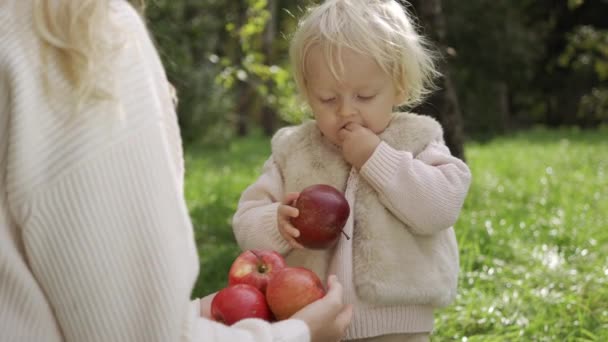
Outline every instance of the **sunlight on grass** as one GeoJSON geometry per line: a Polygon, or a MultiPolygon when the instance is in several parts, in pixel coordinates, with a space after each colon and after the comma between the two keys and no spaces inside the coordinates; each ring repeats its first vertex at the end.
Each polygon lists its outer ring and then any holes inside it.
{"type": "Polygon", "coordinates": [[[505,138],[497,139],[487,144],[468,144],[467,158],[474,175],[472,187],[456,229],[459,239],[462,267],[459,298],[455,304],[441,312],[437,320],[437,334],[446,339],[467,341],[518,340],[553,341],[578,340],[604,341],[608,336],[608,312],[605,304],[608,300],[607,276],[605,271],[608,258],[608,181],[605,174],[608,168],[608,141],[606,131],[584,134],[578,131],[558,132],[536,131],[505,138]]]}
{"type": "MultiPolygon", "coordinates": [[[[461,254],[460,292],[454,305],[438,311],[433,341],[608,341],[608,170],[608,130],[593,132],[570,130],[553,131],[537,130],[497,139],[484,143],[471,143],[466,146],[467,161],[473,171],[473,184],[456,228],[461,254]]],[[[186,195],[194,225],[201,258],[201,273],[193,295],[198,296],[217,290],[226,285],[226,274],[232,260],[239,253],[229,224],[242,190],[256,178],[269,153],[268,138],[254,137],[235,141],[223,148],[189,147],[186,156],[187,168],[186,195]]]]}

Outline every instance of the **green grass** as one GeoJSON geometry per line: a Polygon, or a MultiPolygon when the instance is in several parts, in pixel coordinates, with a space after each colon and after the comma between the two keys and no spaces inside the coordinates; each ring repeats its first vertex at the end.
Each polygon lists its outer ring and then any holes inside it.
{"type": "MultiPolygon", "coordinates": [[[[449,307],[437,312],[433,341],[608,341],[608,129],[597,131],[564,130],[552,131],[539,129],[480,143],[470,143],[466,146],[467,160],[473,172],[473,183],[461,216],[456,226],[461,254],[460,290],[456,301],[449,307]]],[[[186,155],[187,169],[186,194],[194,224],[201,258],[201,273],[193,295],[198,296],[217,290],[226,285],[226,274],[232,260],[239,253],[229,225],[241,191],[255,179],[269,152],[268,139],[255,137],[234,141],[224,148],[189,147],[186,155]]]]}
{"type": "Polygon", "coordinates": [[[266,138],[255,137],[245,139],[235,140],[225,147],[190,147],[186,149],[186,186],[185,193],[194,227],[201,264],[199,278],[192,295],[198,297],[211,292],[216,291],[227,285],[227,272],[233,260],[239,253],[239,249],[235,242],[231,228],[231,220],[236,208],[241,192],[256,179],[270,151],[269,142],[266,138]]]}

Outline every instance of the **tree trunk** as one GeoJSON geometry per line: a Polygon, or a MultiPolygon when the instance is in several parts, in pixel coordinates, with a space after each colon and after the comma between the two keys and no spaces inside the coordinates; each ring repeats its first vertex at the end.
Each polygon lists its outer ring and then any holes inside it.
{"type": "MultiPolygon", "coordinates": [[[[278,20],[277,19],[278,15],[277,10],[277,0],[267,0],[267,8],[270,14],[263,36],[263,52],[265,56],[265,61],[266,65],[272,65],[274,62],[273,44],[276,36],[278,20]]],[[[262,125],[265,135],[270,136],[274,133],[277,114],[275,110],[271,104],[269,104],[267,99],[264,99],[262,110],[262,125]]],[[[266,85],[268,89],[268,94],[272,94],[273,85],[272,81],[267,81],[266,85]]]]}
{"type": "Polygon", "coordinates": [[[510,95],[509,88],[505,81],[501,81],[497,83],[498,103],[500,118],[501,130],[503,134],[510,131],[512,126],[511,121],[510,95]]]}
{"type": "Polygon", "coordinates": [[[239,81],[237,85],[237,89],[236,93],[237,95],[236,108],[236,124],[237,136],[242,137],[247,136],[249,132],[249,113],[252,106],[254,102],[255,96],[250,85],[245,81],[239,81]]]}
{"type": "MultiPolygon", "coordinates": [[[[439,89],[422,105],[415,109],[424,112],[437,118],[443,127],[445,141],[452,154],[464,160],[464,141],[463,122],[455,87],[451,77],[449,68],[447,62],[440,62],[439,68],[443,77],[436,82],[439,89]]],[[[417,0],[419,1],[411,1],[418,13],[418,16],[427,33],[435,42],[444,56],[449,57],[448,49],[445,40],[445,20],[443,13],[441,0],[417,0]]]]}
{"type": "MultiPolygon", "coordinates": [[[[236,96],[237,96],[235,112],[236,120],[236,127],[237,135],[241,137],[248,135],[248,116],[251,99],[250,85],[244,80],[239,80],[237,83],[236,96]]],[[[245,25],[247,18],[246,14],[247,5],[244,0],[239,0],[237,5],[238,9],[238,16],[237,29],[239,29],[245,25]]],[[[236,55],[234,59],[235,65],[240,66],[244,58],[244,52],[240,43],[239,43],[236,51],[236,55]]],[[[240,41],[238,37],[236,41],[240,41]]]]}

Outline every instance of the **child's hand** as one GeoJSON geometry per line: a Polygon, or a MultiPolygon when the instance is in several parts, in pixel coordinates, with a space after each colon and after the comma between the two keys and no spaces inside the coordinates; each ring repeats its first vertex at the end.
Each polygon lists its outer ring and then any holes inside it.
{"type": "Polygon", "coordinates": [[[299,230],[297,229],[291,224],[290,219],[292,217],[297,217],[299,214],[299,210],[291,205],[299,196],[299,192],[294,192],[290,193],[286,193],[285,197],[279,206],[277,210],[278,226],[279,231],[281,235],[293,248],[301,249],[305,248],[295,240],[300,234],[299,230]]]}
{"type": "Polygon", "coordinates": [[[379,137],[370,130],[356,123],[349,123],[339,131],[338,136],[342,143],[342,153],[345,160],[357,169],[360,169],[370,157],[378,145],[381,141],[379,137]]]}

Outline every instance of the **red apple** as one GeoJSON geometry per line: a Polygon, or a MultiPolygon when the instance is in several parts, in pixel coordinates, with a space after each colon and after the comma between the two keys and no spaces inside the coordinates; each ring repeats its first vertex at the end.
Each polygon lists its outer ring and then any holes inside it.
{"type": "Polygon", "coordinates": [[[307,305],[321,298],[325,295],[325,290],[318,276],[309,269],[301,267],[285,267],[271,277],[267,287],[266,296],[267,303],[277,320],[283,320],[288,318],[307,305]]]}
{"type": "Polygon", "coordinates": [[[244,284],[248,284],[253,286],[265,294],[267,284],[272,274],[286,266],[284,258],[277,252],[270,250],[248,250],[240,254],[233,263],[229,271],[229,285],[244,284]]]}
{"type": "Polygon", "coordinates": [[[341,192],[329,185],[323,184],[317,184],[308,187],[301,191],[294,205],[299,211],[299,216],[291,219],[291,223],[300,231],[300,235],[296,240],[305,247],[313,249],[324,249],[330,247],[337,241],[348,218],[350,213],[350,208],[348,202],[341,192]]]}
{"type": "Polygon", "coordinates": [[[271,313],[263,293],[256,288],[247,284],[237,284],[223,289],[218,292],[213,299],[211,305],[211,315],[213,319],[227,325],[231,325],[245,318],[259,318],[268,321],[271,319],[271,313]]]}

